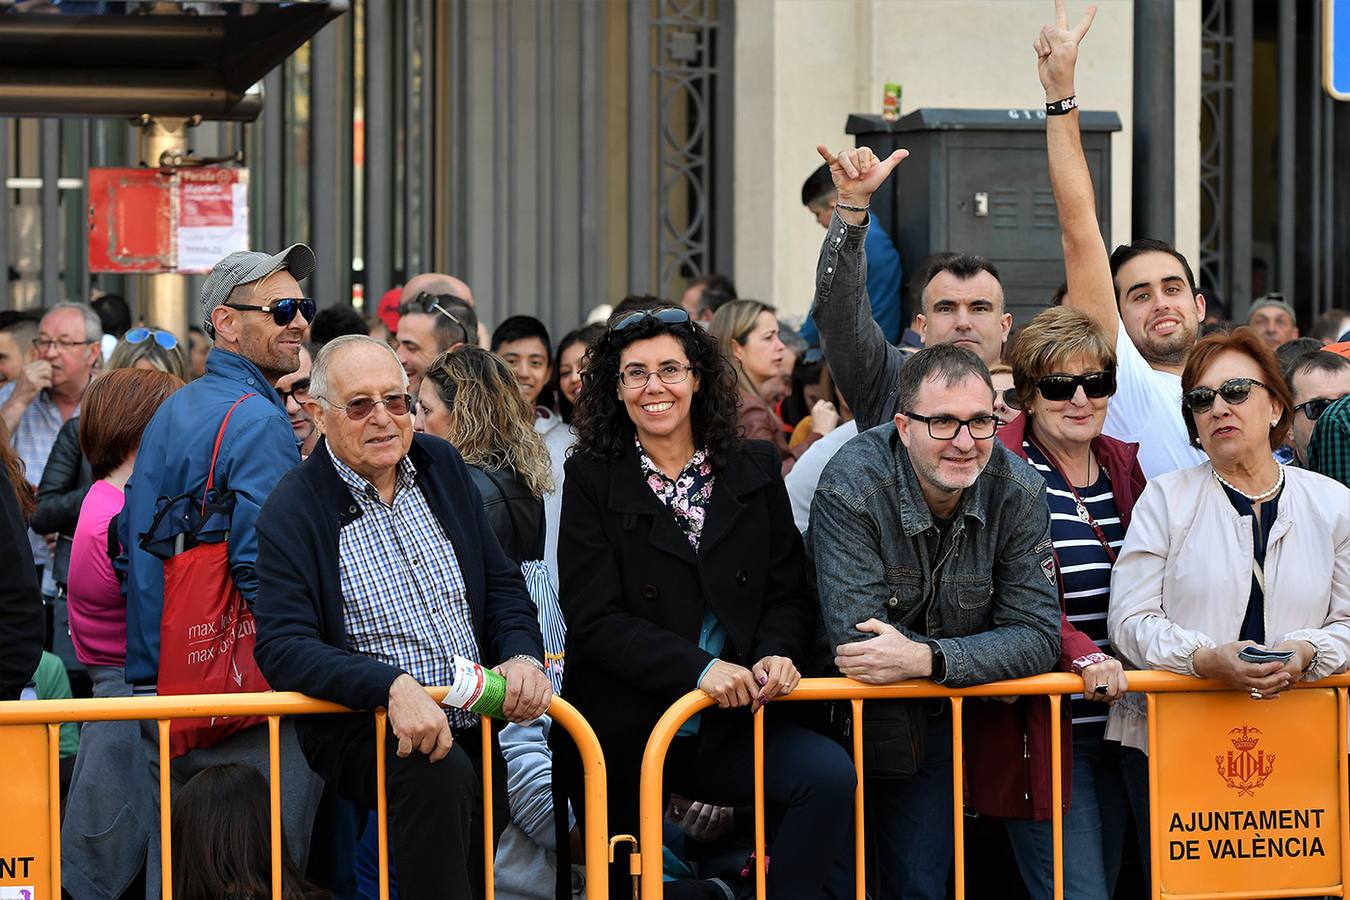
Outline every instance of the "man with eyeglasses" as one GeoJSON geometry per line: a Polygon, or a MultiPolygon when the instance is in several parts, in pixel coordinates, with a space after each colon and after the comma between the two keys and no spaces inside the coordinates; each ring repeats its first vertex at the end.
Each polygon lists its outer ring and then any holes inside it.
{"type": "MultiPolygon", "coordinates": [[[[59,303],[46,312],[39,324],[37,335],[32,341],[33,357],[21,367],[17,380],[0,387],[0,415],[9,431],[11,441],[25,465],[25,477],[36,487],[40,482],[61,427],[78,413],[85,392],[94,378],[101,351],[102,328],[98,316],[89,305],[78,303],[59,303]]],[[[58,587],[50,576],[51,555],[46,538],[30,530],[30,543],[36,565],[45,571],[43,596],[54,597],[58,587]]]]}
{"type": "MultiPolygon", "coordinates": [[[[160,633],[164,602],[164,561],[140,546],[141,535],[150,531],[162,499],[202,494],[214,459],[214,484],[234,497],[228,537],[228,572],[245,602],[252,607],[258,594],[256,518],[263,504],[282,477],[300,462],[296,438],[274,383],[299,368],[303,333],[315,311],[315,301],[304,296],[299,283],[314,273],[314,252],[301,243],[275,254],[241,250],[219,261],[205,280],[200,293],[201,325],[213,343],[206,361],[205,374],[173,394],[156,413],[144,433],[118,521],[127,605],[126,679],[137,693],[155,693],[160,671],[160,633]]],[[[305,859],[321,786],[300,755],[292,722],[282,724],[282,815],[287,843],[300,861],[305,859]]],[[[173,760],[173,779],[186,779],[208,763],[241,762],[268,773],[268,729],[255,726],[173,760]]],[[[144,732],[153,776],[157,779],[157,740],[152,722],[144,732]]],[[[158,877],[158,859],[146,869],[158,877]]],[[[151,834],[153,853],[158,853],[156,835],[151,834]]]]}
{"type": "MultiPolygon", "coordinates": [[[[971,350],[944,343],[915,353],[899,372],[898,412],[892,421],[862,433],[836,454],[823,472],[810,513],[810,551],[816,567],[823,620],[841,674],[869,684],[889,684],[922,677],[956,688],[1044,673],[1056,666],[1060,650],[1060,612],[1045,485],[1040,475],[994,440],[993,386],[987,367],[971,350]]],[[[943,898],[953,850],[951,716],[947,702],[873,701],[866,705],[864,729],[867,831],[877,865],[870,893],[874,898],[943,898]]]]}
{"type": "Polygon", "coordinates": [[[1297,357],[1284,374],[1294,402],[1291,436],[1295,464],[1308,468],[1308,448],[1315,428],[1328,407],[1337,400],[1350,394],[1350,358],[1316,349],[1297,357]]]}
{"type": "MultiPolygon", "coordinates": [[[[294,690],[358,710],[387,709],[391,734],[386,734],[390,848],[401,895],[409,899],[478,896],[482,893],[481,720],[475,714],[440,707],[423,687],[452,683],[456,655],[496,670],[506,679],[504,717],[515,722],[531,721],[546,710],[553,692],[543,669],[543,644],[535,612],[520,571],[501,550],[461,455],[445,440],[414,432],[407,374],[385,343],[364,335],[338,337],[320,350],[311,373],[308,407],[325,441],[278,485],[258,519],[257,661],[274,689],[294,690]]],[[[309,717],[298,726],[302,748],[311,766],[343,796],[372,811],[377,807],[375,721],[366,715],[309,717]]],[[[496,784],[494,822],[505,823],[505,768],[494,736],[496,784]]]]}
{"type": "Polygon", "coordinates": [[[415,397],[426,369],[442,353],[464,344],[478,346],[478,319],[471,303],[452,293],[432,293],[423,291],[415,294],[400,304],[397,334],[397,356],[409,379],[409,390],[415,397]]]}
{"type": "Polygon", "coordinates": [[[310,348],[316,345],[302,345],[298,370],[277,380],[275,387],[287,413],[303,461],[312,453],[320,437],[313,418],[306,408],[306,404],[310,397],[311,373],[313,358],[310,348]]]}

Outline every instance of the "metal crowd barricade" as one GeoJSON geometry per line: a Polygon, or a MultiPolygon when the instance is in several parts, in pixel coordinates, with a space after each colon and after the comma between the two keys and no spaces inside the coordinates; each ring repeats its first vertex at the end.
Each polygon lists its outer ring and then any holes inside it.
{"type": "MultiPolygon", "coordinates": [[[[282,716],[345,713],[352,710],[293,692],[0,702],[0,742],[9,726],[45,726],[48,793],[44,804],[47,815],[47,882],[29,900],[61,897],[59,734],[61,722],[146,720],[158,723],[162,897],[172,898],[171,775],[169,752],[169,720],[217,716],[266,716],[269,740],[269,765],[272,898],[282,897],[281,786],[279,775],[280,723],[282,716]]],[[[608,864],[606,779],[603,753],[593,730],[575,708],[556,696],[547,711],[555,723],[567,730],[578,749],[583,765],[587,832],[584,843],[588,898],[608,898],[608,864]]],[[[387,715],[377,709],[375,721],[379,871],[379,897],[389,899],[385,779],[387,715]]],[[[484,718],[482,753],[486,897],[493,898],[492,733],[489,720],[484,718]]],[[[0,859],[0,877],[15,873],[16,859],[23,860],[23,873],[41,873],[43,863],[29,855],[0,859]]],[[[445,696],[446,687],[427,689],[438,702],[445,696]]]]}
{"type": "MultiPolygon", "coordinates": [[[[1083,693],[1082,677],[1058,673],[953,690],[925,680],[876,687],[844,678],[803,679],[792,695],[774,701],[753,716],[755,832],[754,845],[757,898],[765,899],[765,835],[763,774],[764,714],[780,701],[851,701],[853,717],[852,750],[857,777],[854,832],[857,899],[865,899],[863,704],[865,700],[950,698],[952,714],[955,897],[965,898],[965,853],[963,829],[963,704],[966,699],[1017,696],[1046,696],[1051,708],[1050,748],[1061,747],[1063,696],[1083,693]]],[[[1145,694],[1149,727],[1149,784],[1151,888],[1153,900],[1236,900],[1248,897],[1346,896],[1350,878],[1350,782],[1347,778],[1347,689],[1350,673],[1294,686],[1297,694],[1316,691],[1333,692],[1338,732],[1320,736],[1335,772],[1336,796],[1325,798],[1338,814],[1339,883],[1273,889],[1257,886],[1250,890],[1163,891],[1162,874],[1164,846],[1164,828],[1159,780],[1164,761],[1157,724],[1159,695],[1226,693],[1240,703],[1258,705],[1235,708],[1265,712],[1275,707],[1277,700],[1253,700],[1217,682],[1158,671],[1128,671],[1130,693],[1145,694]]],[[[662,776],[666,754],[680,726],[690,717],[714,703],[704,692],[695,690],[676,701],[660,719],[651,734],[643,757],[640,787],[640,887],[643,900],[663,898],[662,822],[665,806],[662,776]]],[[[1054,899],[1062,900],[1064,888],[1063,827],[1063,778],[1061,753],[1051,753],[1054,899]]],[[[1230,786],[1240,792],[1245,784],[1251,797],[1277,759],[1250,753],[1248,748],[1227,756],[1230,786]]],[[[1223,778],[1224,755],[1213,757],[1223,778]]],[[[1254,740],[1244,731],[1233,746],[1254,740]]],[[[1239,866],[1240,852],[1233,854],[1233,866],[1239,866]]],[[[1189,847],[1182,841],[1183,856],[1189,847]]]]}

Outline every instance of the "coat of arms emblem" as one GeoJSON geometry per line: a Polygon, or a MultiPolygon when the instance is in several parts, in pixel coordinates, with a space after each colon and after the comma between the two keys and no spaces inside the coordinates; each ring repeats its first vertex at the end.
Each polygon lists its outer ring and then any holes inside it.
{"type": "Polygon", "coordinates": [[[1227,786],[1237,791],[1240,796],[1253,796],[1256,789],[1262,787],[1273,771],[1276,756],[1258,748],[1260,729],[1246,725],[1230,730],[1229,735],[1234,749],[1215,757],[1218,773],[1224,780],[1227,786]]]}

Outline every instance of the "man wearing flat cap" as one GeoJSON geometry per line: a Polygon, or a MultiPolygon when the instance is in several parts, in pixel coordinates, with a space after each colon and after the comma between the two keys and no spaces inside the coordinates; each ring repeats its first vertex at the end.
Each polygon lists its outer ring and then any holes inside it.
{"type": "MultiPolygon", "coordinates": [[[[281,478],[301,461],[286,409],[272,384],[298,368],[303,332],[314,313],[314,301],[306,298],[299,284],[314,272],[315,259],[310,247],[297,243],[276,254],[240,250],[215,264],[200,293],[201,326],[213,342],[203,376],[168,397],[144,432],[117,526],[125,567],[127,610],[126,680],[137,694],[155,692],[159,674],[161,621],[164,607],[164,560],[140,547],[140,537],[150,531],[162,498],[203,495],[214,454],[214,487],[234,496],[228,535],[228,574],[251,609],[257,592],[255,523],[260,509],[281,478]]],[[[289,849],[303,867],[321,785],[301,757],[290,720],[283,720],[281,768],[283,824],[289,849]]],[[[180,783],[208,764],[242,762],[268,773],[267,728],[253,727],[173,760],[173,780],[180,783]]],[[[156,763],[153,722],[145,732],[151,767],[156,763]]],[[[158,862],[148,870],[159,874],[158,862]]]]}
{"type": "Polygon", "coordinates": [[[1248,324],[1259,332],[1272,351],[1288,341],[1300,337],[1295,310],[1281,293],[1269,293],[1255,300],[1250,310],[1248,324]]]}

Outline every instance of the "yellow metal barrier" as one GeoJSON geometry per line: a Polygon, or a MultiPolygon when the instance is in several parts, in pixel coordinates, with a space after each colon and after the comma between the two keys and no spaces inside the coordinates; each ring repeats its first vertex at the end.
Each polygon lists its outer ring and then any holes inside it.
{"type": "MultiPolygon", "coordinates": [[[[1153,900],[1218,900],[1310,896],[1346,896],[1350,878],[1350,782],[1347,778],[1347,689],[1350,673],[1299,685],[1278,700],[1256,701],[1217,682],[1156,671],[1129,671],[1130,692],[1146,694],[1149,734],[1151,881],[1153,900]],[[1340,881],[1272,887],[1251,881],[1252,860],[1312,859],[1318,846],[1323,854],[1312,874],[1335,871],[1340,881]],[[1289,769],[1275,808],[1259,808],[1255,798],[1277,763],[1289,769]],[[1217,833],[1220,814],[1240,832],[1258,826],[1250,838],[1173,839],[1202,829],[1217,833]],[[1208,796],[1229,789],[1232,807],[1193,811],[1189,829],[1180,811],[1168,816],[1169,803],[1229,802],[1228,795],[1208,796]],[[1257,742],[1290,724],[1278,755],[1257,749],[1257,742]],[[1205,890],[1165,891],[1164,880],[1173,873],[1181,884],[1206,883],[1205,890]],[[1215,873],[1225,869],[1237,889],[1218,889],[1215,873]],[[1268,825],[1296,832],[1294,836],[1270,838],[1262,835],[1268,825]],[[1217,728],[1235,749],[1198,742],[1212,738],[1217,728]],[[1314,812],[1320,832],[1297,831],[1297,822],[1311,822],[1314,812]],[[1335,722],[1335,740],[1320,726],[1335,722]],[[1334,848],[1320,838],[1334,831],[1334,848]],[[1176,704],[1176,709],[1160,709],[1160,701],[1176,704]],[[1322,724],[1309,716],[1309,711],[1326,719],[1322,724]],[[1200,829],[1206,814],[1212,828],[1200,829]],[[1160,775],[1166,756],[1169,774],[1160,775]],[[1173,744],[1190,748],[1179,754],[1173,744]],[[1325,806],[1296,806],[1315,801],[1325,806]],[[1219,692],[1224,696],[1194,697],[1219,692]]],[[[865,898],[863,730],[862,708],[864,700],[949,698],[952,706],[955,895],[960,900],[965,896],[963,814],[963,700],[970,698],[1046,695],[1051,707],[1051,748],[1061,746],[1061,697],[1083,692],[1081,677],[1059,673],[953,690],[925,680],[875,687],[844,678],[804,679],[790,696],[772,702],[851,700],[853,753],[856,773],[855,824],[856,897],[865,898]]],[[[662,826],[665,804],[662,776],[666,754],[682,723],[714,702],[698,689],[675,701],[654,727],[643,755],[640,786],[641,898],[657,900],[663,896],[662,826]]],[[[753,717],[756,887],[759,900],[765,897],[764,867],[763,708],[753,717]]],[[[1064,887],[1061,753],[1052,753],[1052,809],[1054,898],[1062,900],[1064,887]]]]}
{"type": "MultiPolygon", "coordinates": [[[[57,900],[61,897],[59,738],[60,722],[147,720],[158,722],[159,740],[161,867],[164,899],[172,898],[171,779],[169,752],[169,721],[175,719],[221,716],[266,716],[269,742],[270,822],[272,842],[272,897],[281,898],[281,787],[279,775],[280,721],[283,716],[351,712],[346,708],[293,693],[268,693],[1,702],[0,738],[13,746],[33,738],[46,744],[31,760],[22,754],[9,773],[7,821],[0,821],[0,835],[9,839],[0,858],[0,894],[8,898],[6,875],[18,877],[19,863],[33,893],[25,900],[57,900]],[[23,809],[34,819],[46,814],[45,830],[35,832],[15,811],[23,809]],[[46,786],[42,796],[25,795],[25,788],[46,786]],[[22,765],[36,760],[36,768],[28,772],[22,765]]],[[[608,867],[606,775],[603,752],[589,723],[566,701],[555,696],[547,712],[556,724],[566,729],[576,745],[583,764],[586,815],[585,856],[588,898],[608,898],[608,867]]],[[[379,886],[381,900],[389,897],[385,777],[387,716],[383,710],[375,712],[379,886]]],[[[485,879],[487,898],[493,897],[492,754],[490,720],[484,719],[482,748],[484,807],[485,879]]],[[[427,689],[439,703],[448,689],[441,687],[427,689]]]]}

